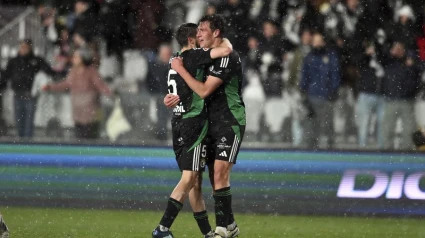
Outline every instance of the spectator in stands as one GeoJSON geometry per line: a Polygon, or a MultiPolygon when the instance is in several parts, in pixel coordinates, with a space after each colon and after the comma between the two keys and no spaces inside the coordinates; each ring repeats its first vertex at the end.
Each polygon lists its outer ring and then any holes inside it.
{"type": "Polygon", "coordinates": [[[378,0],[370,0],[362,3],[368,3],[362,5],[363,9],[363,13],[359,17],[357,23],[355,27],[355,31],[353,36],[353,40],[357,40],[357,47],[362,47],[363,41],[365,39],[371,39],[377,32],[379,28],[384,33],[383,29],[385,24],[393,20],[393,15],[392,11],[388,5],[388,1],[378,0]]]}
{"type": "Polygon", "coordinates": [[[362,49],[358,52],[353,53],[353,62],[355,62],[359,72],[360,76],[356,84],[356,88],[358,93],[358,97],[356,107],[356,113],[358,128],[358,142],[360,147],[364,148],[368,145],[368,134],[370,126],[369,121],[370,123],[373,113],[376,113],[377,127],[376,125],[378,147],[383,148],[383,141],[381,127],[384,114],[384,104],[381,87],[382,79],[384,75],[384,70],[382,66],[379,62],[378,54],[378,50],[373,42],[365,41],[364,40],[362,49]]]}
{"type": "Polygon", "coordinates": [[[38,9],[38,13],[39,13],[43,28],[43,30],[47,38],[47,39],[50,43],[54,43],[58,40],[59,36],[57,29],[56,14],[56,9],[52,8],[48,6],[41,5],[38,9]]]}
{"type": "Polygon", "coordinates": [[[276,112],[285,112],[282,110],[283,88],[283,66],[282,66],[284,47],[279,29],[278,23],[271,20],[268,20],[263,23],[263,36],[260,42],[259,48],[261,59],[261,65],[260,69],[263,88],[266,96],[265,114],[265,118],[264,118],[269,129],[271,141],[280,142],[282,135],[281,131],[284,119],[286,115],[282,113],[277,116],[276,112]]]}
{"type": "Polygon", "coordinates": [[[92,63],[94,67],[98,69],[100,66],[100,61],[99,42],[97,41],[86,41],[84,37],[78,33],[75,33],[73,36],[73,45],[74,49],[85,48],[89,49],[93,54],[93,61],[92,63]]]}
{"type": "Polygon", "coordinates": [[[417,48],[416,43],[416,39],[418,38],[419,34],[414,24],[415,20],[415,16],[413,15],[413,11],[410,6],[406,5],[397,11],[394,18],[395,22],[391,22],[391,24],[387,27],[386,32],[388,35],[388,39],[390,43],[395,41],[403,43],[403,44],[408,52],[412,51],[416,51],[417,48]]]}
{"type": "Polygon", "coordinates": [[[265,98],[264,92],[260,78],[260,73],[261,59],[259,49],[259,43],[258,36],[253,35],[248,38],[248,47],[249,49],[245,60],[244,75],[243,96],[246,108],[247,121],[248,121],[245,133],[246,138],[252,138],[255,140],[261,140],[262,133],[260,131],[261,125],[260,120],[263,115],[263,110],[265,98]]]}
{"type": "Polygon", "coordinates": [[[154,52],[158,50],[159,46],[167,40],[168,40],[168,36],[165,36],[166,32],[160,32],[163,18],[166,13],[166,8],[163,0],[142,0],[144,1],[136,0],[131,0],[130,2],[131,10],[135,12],[135,24],[138,26],[134,28],[133,37],[134,47],[141,50],[146,51],[149,60],[153,60],[155,56],[154,52]]]}
{"type": "Polygon", "coordinates": [[[92,8],[92,0],[76,0],[75,5],[75,15],[76,17],[73,25],[73,29],[71,31],[72,34],[79,34],[85,42],[89,42],[93,41],[95,37],[99,35],[99,30],[100,26],[99,24],[98,15],[94,8],[92,8]]]}
{"type": "Polygon", "coordinates": [[[75,133],[77,138],[81,138],[94,139],[99,137],[99,129],[102,113],[99,99],[101,94],[111,96],[111,91],[101,78],[96,68],[92,65],[93,61],[93,54],[88,48],[81,48],[74,52],[72,60],[72,67],[65,80],[55,84],[48,84],[43,87],[43,91],[69,91],[71,95],[71,99],[73,112],[73,116],[75,124],[75,133]]]}
{"type": "Polygon", "coordinates": [[[54,77],[55,73],[50,67],[45,60],[34,55],[33,50],[33,45],[31,39],[23,39],[20,43],[17,57],[10,59],[2,76],[2,80],[11,82],[12,89],[14,90],[14,98],[15,120],[18,137],[30,138],[33,136],[34,124],[34,116],[36,108],[36,98],[30,93],[33,87],[33,83],[36,75],[40,70],[54,77]]]}
{"type": "Polygon", "coordinates": [[[149,65],[149,68],[147,80],[147,87],[150,93],[156,104],[156,108],[157,122],[154,130],[156,138],[160,140],[167,140],[167,124],[169,120],[170,115],[168,110],[163,104],[163,98],[167,93],[167,82],[169,67],[169,61],[172,55],[172,50],[171,46],[167,44],[164,44],[159,47],[157,59],[149,65]]]}
{"type": "Polygon", "coordinates": [[[53,68],[61,77],[65,77],[69,70],[71,66],[71,44],[69,36],[69,31],[65,28],[64,28],[59,31],[59,37],[55,43],[55,47],[53,51],[53,68]]]}
{"type": "Polygon", "coordinates": [[[289,65],[289,76],[288,83],[291,88],[292,89],[299,90],[299,86],[301,78],[301,72],[303,65],[304,58],[306,57],[311,50],[312,34],[312,32],[308,29],[304,29],[301,33],[301,45],[298,46],[293,52],[292,62],[289,65]]]}
{"type": "Polygon", "coordinates": [[[267,20],[272,20],[281,23],[284,16],[286,15],[288,7],[295,1],[281,0],[253,0],[250,7],[249,12],[249,16],[252,21],[261,23],[267,20]]]}
{"type": "Polygon", "coordinates": [[[212,15],[217,14],[217,8],[215,4],[211,3],[209,3],[206,9],[206,15],[212,15]]]}
{"type": "Polygon", "coordinates": [[[412,135],[412,139],[415,145],[417,150],[420,151],[424,151],[425,153],[425,130],[423,129],[417,129],[412,135]]]}
{"type": "Polygon", "coordinates": [[[278,23],[270,20],[266,20],[263,24],[262,38],[260,38],[259,45],[259,50],[262,63],[260,68],[262,76],[264,83],[265,91],[267,91],[268,84],[267,79],[267,75],[269,72],[269,67],[274,66],[276,69],[278,65],[281,65],[283,59],[284,47],[281,35],[279,29],[278,23]]]}
{"type": "Polygon", "coordinates": [[[420,84],[416,59],[413,55],[407,55],[405,47],[402,42],[394,42],[389,53],[389,56],[384,59],[383,62],[385,70],[385,76],[383,81],[384,109],[384,114],[381,131],[382,130],[383,145],[385,149],[393,149],[394,135],[394,130],[396,127],[396,123],[399,118],[402,120],[402,125],[400,145],[399,149],[412,149],[411,133],[415,130],[416,124],[414,114],[414,100],[419,90],[420,84]]]}
{"type": "MultiPolygon", "coordinates": [[[[112,1],[106,1],[103,5],[101,9],[99,18],[100,18],[102,30],[102,35],[105,40],[106,45],[107,55],[116,55],[118,59],[118,63],[123,63],[123,54],[124,50],[130,48],[132,43],[131,34],[131,14],[130,7],[126,0],[114,0],[112,1]]],[[[118,68],[122,71],[122,64],[118,68]]]]}
{"type": "Polygon", "coordinates": [[[335,9],[341,20],[342,29],[341,30],[341,37],[347,40],[347,39],[351,39],[355,31],[357,22],[363,13],[363,8],[359,1],[360,0],[346,0],[345,3],[340,2],[336,5],[336,9],[335,9]]]}
{"type": "MultiPolygon", "coordinates": [[[[284,21],[283,30],[284,28],[285,37],[292,45],[297,46],[301,44],[300,34],[304,29],[300,27],[302,26],[301,23],[305,14],[306,10],[306,9],[305,5],[300,5],[293,8],[290,8],[286,17],[284,21]]],[[[305,27],[305,29],[308,29],[308,28],[305,27]]]]}
{"type": "Polygon", "coordinates": [[[251,35],[248,39],[248,47],[249,49],[246,57],[245,64],[245,69],[243,70],[247,71],[249,69],[259,72],[260,71],[261,61],[260,53],[259,48],[259,41],[257,36],[251,35]]]}
{"type": "Polygon", "coordinates": [[[309,118],[308,123],[309,129],[306,128],[304,137],[306,140],[309,148],[318,148],[321,134],[327,135],[327,146],[332,148],[334,136],[333,119],[333,104],[336,99],[341,80],[340,73],[340,64],[338,55],[333,51],[327,48],[322,34],[317,32],[313,34],[313,35],[311,52],[306,56],[303,63],[303,67],[301,75],[300,88],[308,97],[309,104],[311,104],[314,110],[314,117],[309,118]]]}
{"type": "Polygon", "coordinates": [[[291,97],[292,125],[291,124],[292,132],[293,146],[297,147],[301,145],[303,141],[303,131],[302,122],[305,118],[304,109],[302,102],[304,99],[301,94],[300,91],[301,71],[303,66],[303,62],[305,58],[311,50],[311,45],[312,35],[310,29],[303,29],[301,36],[301,45],[298,46],[293,53],[292,60],[289,66],[288,90],[291,97]]]}
{"type": "Polygon", "coordinates": [[[324,35],[327,40],[328,47],[332,47],[338,44],[341,44],[341,35],[342,25],[339,17],[337,11],[336,13],[335,5],[338,1],[334,1],[330,2],[321,0],[319,1],[313,0],[315,1],[307,1],[306,12],[303,17],[301,23],[301,28],[307,28],[312,29],[319,32],[324,35]]]}
{"type": "Polygon", "coordinates": [[[234,46],[236,51],[243,56],[245,56],[248,50],[246,44],[248,38],[249,30],[252,26],[248,17],[248,10],[249,6],[246,1],[240,0],[226,0],[228,1],[223,1],[224,3],[217,6],[217,13],[223,15],[226,20],[226,37],[231,41],[234,46]]]}

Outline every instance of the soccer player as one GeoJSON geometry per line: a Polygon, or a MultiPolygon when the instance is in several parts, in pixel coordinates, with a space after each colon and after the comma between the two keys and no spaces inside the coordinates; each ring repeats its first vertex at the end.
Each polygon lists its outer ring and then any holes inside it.
{"type": "MultiPolygon", "coordinates": [[[[172,67],[185,81],[192,90],[203,99],[208,98],[206,102],[208,114],[209,127],[208,131],[214,153],[214,192],[216,223],[215,237],[233,237],[234,235],[228,231],[239,233],[239,229],[235,229],[236,224],[233,219],[231,203],[232,199],[230,184],[230,175],[233,164],[235,164],[245,129],[246,121],[245,108],[241,92],[243,76],[241,62],[238,54],[234,50],[229,56],[221,58],[215,59],[213,63],[208,69],[208,76],[205,82],[197,80],[185,69],[186,65],[180,58],[174,58],[171,63],[172,67]]],[[[201,18],[198,28],[197,36],[200,47],[207,48],[212,48],[217,46],[223,41],[224,27],[224,19],[219,15],[208,15],[201,18]]]]}
{"type": "Polygon", "coordinates": [[[7,226],[6,225],[4,220],[3,219],[2,215],[0,213],[0,238],[8,238],[9,236],[9,231],[7,226]]]}
{"type": "MultiPolygon", "coordinates": [[[[170,228],[182,207],[185,199],[189,195],[191,205],[194,212],[194,216],[197,221],[200,228],[205,237],[213,237],[213,233],[210,226],[205,208],[205,203],[202,197],[201,186],[202,181],[201,172],[205,169],[207,153],[206,143],[204,141],[208,129],[207,114],[204,100],[192,91],[178,74],[175,70],[170,69],[168,75],[168,85],[169,93],[176,95],[181,99],[173,109],[172,125],[173,141],[173,147],[178,165],[182,173],[181,179],[170,196],[165,212],[159,224],[152,233],[152,238],[159,238],[164,237],[173,238],[170,228]]],[[[213,58],[217,58],[229,55],[232,51],[232,46],[226,39],[221,46],[214,49],[195,49],[197,43],[196,39],[197,25],[192,23],[188,23],[180,26],[176,33],[176,38],[179,44],[182,48],[178,55],[184,59],[184,64],[190,74],[196,77],[196,80],[204,81],[206,77],[204,73],[208,65],[212,63],[213,58]]]]}

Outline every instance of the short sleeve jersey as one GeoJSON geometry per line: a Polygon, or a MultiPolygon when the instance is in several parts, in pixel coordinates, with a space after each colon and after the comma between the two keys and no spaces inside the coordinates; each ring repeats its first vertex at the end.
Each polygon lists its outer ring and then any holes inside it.
{"type": "MultiPolygon", "coordinates": [[[[175,70],[171,69],[171,64],[168,76],[168,92],[179,96],[180,102],[173,110],[173,121],[190,118],[200,117],[206,119],[207,115],[204,100],[200,97],[186,84],[184,80],[175,70]]],[[[194,48],[181,53],[179,52],[174,56],[180,56],[183,60],[183,64],[187,71],[197,80],[204,82],[206,74],[205,70],[207,66],[212,63],[212,60],[210,54],[211,49],[204,49],[194,48]]]]}
{"type": "Polygon", "coordinates": [[[208,75],[220,78],[223,82],[210,96],[207,100],[207,106],[210,122],[214,125],[246,125],[246,120],[245,107],[242,96],[242,83],[243,77],[241,61],[237,52],[233,51],[229,56],[221,58],[215,59],[208,69],[208,75]]]}

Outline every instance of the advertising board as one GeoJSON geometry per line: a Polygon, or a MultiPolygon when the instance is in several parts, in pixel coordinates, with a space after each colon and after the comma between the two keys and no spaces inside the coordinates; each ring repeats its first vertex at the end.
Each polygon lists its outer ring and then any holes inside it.
{"type": "MultiPolygon", "coordinates": [[[[242,150],[234,167],[231,178],[234,210],[238,212],[276,214],[299,214],[372,215],[425,216],[425,154],[354,152],[319,152],[274,150],[242,150]]],[[[161,209],[180,176],[171,148],[139,147],[107,147],[99,146],[91,147],[69,146],[29,145],[22,146],[12,145],[0,145],[0,204],[13,205],[126,208],[133,209],[161,209]]],[[[204,176],[204,192],[209,207],[212,208],[211,189],[207,177],[204,176]]]]}

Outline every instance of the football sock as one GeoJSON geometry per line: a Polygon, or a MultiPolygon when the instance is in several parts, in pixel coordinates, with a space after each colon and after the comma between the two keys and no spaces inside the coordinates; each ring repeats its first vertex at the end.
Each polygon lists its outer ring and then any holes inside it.
{"type": "Polygon", "coordinates": [[[160,222],[160,225],[164,226],[162,227],[170,228],[181,209],[182,209],[183,205],[183,204],[176,200],[170,197],[168,200],[168,202],[166,210],[160,222]]]}
{"type": "Polygon", "coordinates": [[[228,225],[233,225],[234,221],[235,223],[234,215],[232,209],[231,205],[229,211],[230,211],[228,225]]]}
{"type": "Polygon", "coordinates": [[[196,220],[199,227],[202,233],[203,234],[205,235],[212,230],[208,219],[208,215],[206,210],[199,212],[195,212],[193,213],[195,220],[196,220]]]}
{"type": "Polygon", "coordinates": [[[214,191],[215,208],[216,224],[217,227],[227,227],[229,220],[231,205],[231,194],[230,187],[224,187],[226,188],[219,189],[214,191]]]}

